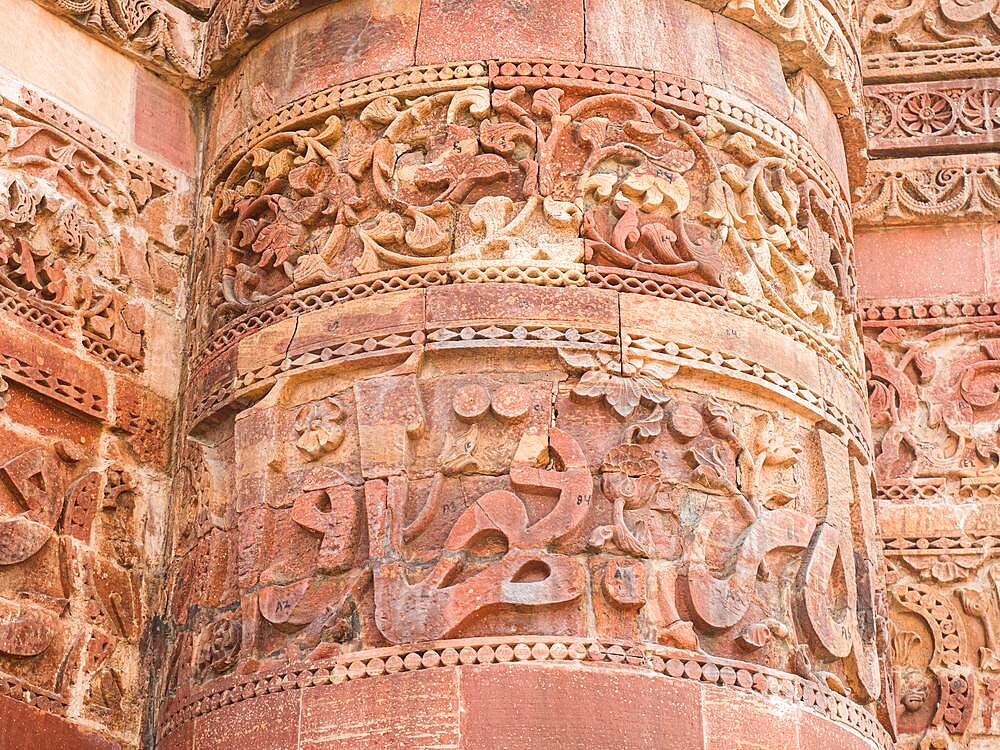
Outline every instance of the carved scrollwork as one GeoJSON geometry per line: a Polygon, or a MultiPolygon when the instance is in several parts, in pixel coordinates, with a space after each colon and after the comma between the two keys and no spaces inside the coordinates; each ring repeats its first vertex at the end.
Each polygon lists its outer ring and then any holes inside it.
{"type": "Polygon", "coordinates": [[[187,45],[177,40],[176,19],[147,0],[40,0],[50,9],[75,21],[93,33],[106,38],[113,44],[171,74],[194,78],[199,73],[191,50],[185,49],[187,45]]]}
{"type": "Polygon", "coordinates": [[[0,300],[23,319],[61,338],[72,337],[76,326],[81,330],[85,349],[98,357],[130,371],[142,370],[146,308],[133,299],[140,285],[150,285],[142,293],[152,295],[149,261],[145,254],[138,258],[139,236],[126,236],[113,230],[118,224],[134,222],[151,202],[163,198],[165,180],[150,170],[137,168],[97,150],[80,138],[74,137],[41,119],[33,117],[0,103],[0,300]]]}
{"type": "Polygon", "coordinates": [[[870,406],[877,437],[878,455],[875,467],[882,482],[905,477],[969,477],[982,474],[994,474],[999,470],[1000,450],[996,443],[997,376],[1000,372],[994,323],[973,324],[944,328],[921,335],[902,327],[885,327],[876,339],[866,338],[865,345],[870,364],[870,406]]]}
{"type": "Polygon", "coordinates": [[[962,157],[961,162],[946,157],[944,166],[929,168],[910,160],[870,171],[854,213],[858,224],[935,222],[960,217],[979,219],[1000,215],[1000,167],[987,161],[981,164],[970,164],[968,157],[962,157]]]}
{"type": "Polygon", "coordinates": [[[863,50],[867,53],[888,52],[938,51],[980,46],[985,47],[995,44],[999,30],[996,24],[995,7],[992,0],[964,3],[953,0],[911,0],[903,3],[875,0],[864,5],[861,22],[861,37],[863,50]]]}
{"type": "Polygon", "coordinates": [[[374,99],[359,112],[343,112],[312,128],[276,133],[261,140],[229,170],[215,191],[214,215],[220,226],[208,234],[208,251],[222,263],[221,282],[216,288],[219,321],[296,289],[389,270],[453,264],[515,265],[572,268],[580,264],[605,265],[685,279],[755,298],[835,341],[840,337],[841,315],[853,306],[850,224],[839,205],[788,158],[768,155],[751,136],[728,131],[712,117],[689,118],[646,99],[622,94],[575,95],[559,88],[489,90],[475,86],[405,100],[389,95],[374,99]]]}

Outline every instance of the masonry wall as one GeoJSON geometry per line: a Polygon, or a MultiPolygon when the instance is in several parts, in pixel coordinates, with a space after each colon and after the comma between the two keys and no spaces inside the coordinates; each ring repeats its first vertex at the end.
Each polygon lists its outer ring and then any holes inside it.
{"type": "Polygon", "coordinates": [[[986,5],[676,0],[447,1],[443,0],[10,0],[0,7],[0,569],[0,748],[426,747],[826,747],[983,748],[993,745],[1000,593],[994,578],[997,399],[997,32],[986,5]]]}
{"type": "Polygon", "coordinates": [[[10,1],[0,7],[4,50],[0,67],[0,505],[0,747],[138,747],[148,717],[149,647],[161,594],[156,585],[169,518],[170,465],[185,327],[186,273],[191,247],[195,141],[187,96],[135,62],[31,2],[10,1]]]}

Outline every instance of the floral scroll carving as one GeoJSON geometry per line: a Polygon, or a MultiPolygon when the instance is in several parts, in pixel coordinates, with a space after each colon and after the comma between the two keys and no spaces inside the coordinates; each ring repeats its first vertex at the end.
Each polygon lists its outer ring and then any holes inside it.
{"type": "Polygon", "coordinates": [[[905,477],[971,477],[998,471],[998,453],[995,418],[992,410],[997,401],[998,350],[993,336],[996,332],[992,323],[972,324],[939,329],[925,335],[903,327],[886,327],[878,333],[877,339],[866,338],[866,351],[871,365],[870,400],[873,423],[877,429],[879,452],[875,467],[881,480],[890,481],[905,477]]]}
{"type": "Polygon", "coordinates": [[[490,90],[475,86],[403,100],[386,94],[356,112],[342,112],[311,128],[276,133],[263,139],[225,173],[214,193],[214,214],[219,226],[206,236],[210,255],[220,267],[221,284],[206,293],[218,301],[215,327],[237,314],[297,289],[395,269],[528,265],[563,268],[606,266],[688,280],[759,299],[835,341],[840,337],[841,316],[853,306],[850,223],[841,207],[788,158],[769,155],[749,134],[729,132],[711,116],[692,119],[648,100],[624,94],[579,95],[560,88],[490,90]]]}
{"type": "Polygon", "coordinates": [[[194,78],[199,74],[192,50],[185,49],[189,45],[179,41],[176,28],[177,18],[145,0],[42,0],[42,4],[82,25],[93,33],[105,38],[170,75],[194,78]]]}
{"type": "Polygon", "coordinates": [[[867,53],[938,51],[974,47],[989,47],[996,42],[998,32],[993,5],[989,2],[963,3],[952,0],[916,0],[912,2],[894,3],[877,0],[865,5],[862,15],[861,30],[863,50],[867,53]]]}
{"type": "Polygon", "coordinates": [[[18,317],[60,338],[72,337],[78,327],[86,350],[95,356],[127,370],[142,370],[146,309],[135,297],[153,295],[150,261],[140,243],[146,239],[141,235],[117,234],[112,228],[118,224],[135,222],[147,206],[171,199],[165,192],[162,179],[110,157],[41,120],[0,103],[0,290],[6,309],[12,309],[18,317]]]}
{"type": "Polygon", "coordinates": [[[856,222],[870,226],[879,223],[938,222],[957,217],[979,219],[996,216],[1000,211],[1000,168],[989,160],[979,164],[970,164],[968,156],[960,159],[944,157],[945,166],[928,168],[908,160],[894,167],[871,169],[855,211],[856,222]]]}

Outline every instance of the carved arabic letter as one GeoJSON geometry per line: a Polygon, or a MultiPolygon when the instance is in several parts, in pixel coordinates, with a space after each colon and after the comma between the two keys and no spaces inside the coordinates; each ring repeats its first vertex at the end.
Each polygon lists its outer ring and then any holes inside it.
{"type": "Polygon", "coordinates": [[[352,488],[346,484],[335,487],[305,492],[294,500],[291,517],[297,524],[321,535],[322,539],[317,560],[318,568],[328,572],[337,572],[350,564],[355,548],[357,533],[357,515],[352,488]],[[329,510],[321,509],[328,504],[329,510]]]}
{"type": "Polygon", "coordinates": [[[56,615],[40,608],[3,599],[0,599],[0,652],[17,656],[28,657],[40,654],[47,649],[53,638],[56,615]]]}
{"type": "MultiPolygon", "coordinates": [[[[834,616],[831,583],[836,563],[840,557],[839,532],[831,525],[823,523],[819,527],[804,573],[803,600],[808,622],[820,645],[833,657],[844,658],[850,653],[853,644],[851,616],[854,610],[855,596],[851,595],[851,583],[845,579],[847,595],[847,617],[842,614],[839,619],[834,616]]],[[[843,559],[839,565],[843,571],[843,559]]]]}
{"type": "Polygon", "coordinates": [[[39,447],[23,453],[0,466],[0,478],[4,479],[14,492],[18,500],[25,509],[25,516],[51,529],[53,529],[62,509],[64,487],[56,459],[46,453],[45,449],[39,447]]]}
{"type": "Polygon", "coordinates": [[[459,517],[444,543],[444,553],[434,568],[419,583],[409,584],[403,565],[401,514],[407,495],[406,477],[392,477],[387,483],[373,480],[365,484],[366,506],[368,510],[376,604],[376,624],[388,640],[395,642],[418,642],[449,636],[479,611],[504,605],[537,606],[568,602],[580,597],[585,585],[585,572],[580,561],[544,550],[547,546],[578,528],[590,507],[593,482],[578,444],[569,436],[553,428],[551,445],[566,471],[540,470],[522,465],[511,466],[511,480],[515,487],[559,495],[555,506],[551,512],[530,527],[524,502],[513,491],[497,490],[484,494],[459,517]],[[471,552],[476,541],[490,535],[503,537],[508,548],[503,557],[460,583],[450,583],[471,552]]]}
{"type": "Polygon", "coordinates": [[[0,520],[0,565],[12,565],[28,559],[39,551],[52,535],[51,529],[24,516],[20,515],[12,518],[0,520]]]}
{"type": "Polygon", "coordinates": [[[688,587],[694,612],[704,625],[710,628],[720,629],[733,626],[744,616],[751,603],[758,569],[768,552],[780,549],[804,550],[809,544],[817,522],[811,517],[792,509],[783,508],[762,513],[745,532],[740,543],[734,572],[723,580],[715,577],[706,561],[706,549],[709,537],[722,512],[711,512],[704,516],[695,532],[688,554],[688,587]]]}

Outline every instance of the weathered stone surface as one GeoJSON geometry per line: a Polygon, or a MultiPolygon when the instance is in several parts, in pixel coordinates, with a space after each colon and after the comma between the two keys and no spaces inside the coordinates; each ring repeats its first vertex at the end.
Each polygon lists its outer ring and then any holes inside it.
{"type": "Polygon", "coordinates": [[[989,3],[721,0],[482,0],[16,0],[0,11],[7,49],[0,78],[0,684],[0,747],[243,748],[732,748],[957,750],[986,748],[1000,736],[1000,574],[993,561],[1000,533],[1000,287],[997,28],[989,3]]]}

